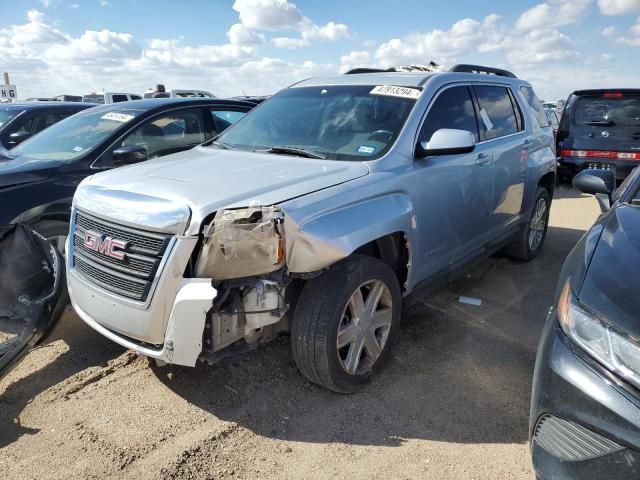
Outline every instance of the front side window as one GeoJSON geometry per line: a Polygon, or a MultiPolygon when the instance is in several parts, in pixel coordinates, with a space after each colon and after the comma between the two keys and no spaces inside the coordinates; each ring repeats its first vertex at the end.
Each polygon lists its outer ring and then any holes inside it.
{"type": "Polygon", "coordinates": [[[140,113],[140,111],[120,107],[106,108],[102,107],[98,109],[89,109],[67,118],[42,131],[37,135],[25,141],[13,150],[16,154],[39,160],[72,161],[84,155],[116,131],[122,129],[140,113]]]}
{"type": "Polygon", "coordinates": [[[521,86],[520,91],[524,97],[528,105],[531,109],[537,122],[541,128],[550,126],[550,120],[546,114],[545,115],[545,110],[542,104],[531,87],[521,86]]]}
{"type": "Polygon", "coordinates": [[[344,85],[335,86],[294,87],[287,89],[270,99],[250,114],[241,119],[219,137],[218,141],[232,148],[254,151],[266,151],[283,147],[294,148],[318,156],[339,160],[371,160],[379,157],[388,151],[399,134],[409,114],[421,92],[419,88],[401,87],[384,88],[374,85],[344,85]]]}
{"type": "Polygon", "coordinates": [[[438,95],[430,109],[419,135],[419,142],[430,141],[432,135],[438,130],[443,128],[465,130],[469,131],[473,133],[478,142],[479,136],[474,106],[468,87],[464,86],[457,86],[448,88],[438,95]]]}
{"type": "Polygon", "coordinates": [[[121,95],[117,94],[112,96],[112,101],[113,103],[129,101],[127,95],[121,95]]]}
{"type": "Polygon", "coordinates": [[[126,137],[121,144],[122,146],[133,145],[141,145],[146,147],[148,158],[161,156],[186,149],[202,143],[205,139],[202,118],[199,110],[193,110],[174,113],[148,121],[143,124],[126,137]]]}

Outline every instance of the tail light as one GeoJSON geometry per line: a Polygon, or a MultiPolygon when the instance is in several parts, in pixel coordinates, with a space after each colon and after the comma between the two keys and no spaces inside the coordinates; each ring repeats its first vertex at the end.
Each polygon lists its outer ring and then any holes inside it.
{"type": "Polygon", "coordinates": [[[560,156],[567,157],[590,158],[594,157],[601,158],[605,158],[625,160],[640,160],[640,153],[626,152],[601,151],[595,150],[572,150],[564,149],[560,151],[560,156]]]}

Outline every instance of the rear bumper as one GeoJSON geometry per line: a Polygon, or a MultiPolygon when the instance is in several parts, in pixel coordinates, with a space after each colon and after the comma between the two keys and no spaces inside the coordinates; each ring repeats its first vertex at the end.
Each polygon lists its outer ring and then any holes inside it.
{"type": "Polygon", "coordinates": [[[566,177],[572,177],[576,175],[590,164],[603,165],[611,165],[615,167],[616,177],[619,180],[624,180],[631,172],[635,168],[640,165],[637,160],[621,160],[606,158],[602,158],[592,157],[588,158],[570,157],[558,157],[558,175],[566,177]]]}
{"type": "Polygon", "coordinates": [[[542,335],[535,367],[530,420],[530,442],[533,465],[538,478],[547,479],[555,478],[572,479],[640,478],[640,399],[631,387],[626,386],[576,348],[560,329],[557,319],[553,310],[542,335]],[[578,432],[579,441],[575,440],[576,434],[557,434],[558,429],[543,430],[539,422],[543,419],[553,418],[560,424],[568,425],[567,432],[578,432]]]}

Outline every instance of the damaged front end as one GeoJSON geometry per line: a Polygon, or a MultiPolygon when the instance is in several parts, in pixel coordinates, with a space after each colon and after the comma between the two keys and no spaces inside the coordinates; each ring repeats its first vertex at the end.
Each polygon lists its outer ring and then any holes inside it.
{"type": "Polygon", "coordinates": [[[280,331],[288,329],[286,315],[288,308],[285,295],[290,279],[287,274],[285,254],[284,214],[279,207],[265,206],[239,209],[231,209],[218,211],[212,222],[204,227],[202,246],[196,261],[194,275],[199,278],[211,278],[217,293],[205,324],[203,343],[204,360],[215,361],[229,353],[252,348],[271,339],[280,331]]]}
{"type": "Polygon", "coordinates": [[[0,378],[4,375],[37,344],[43,340],[57,322],[67,302],[63,261],[57,250],[45,239],[25,225],[13,225],[0,230],[0,378]]]}

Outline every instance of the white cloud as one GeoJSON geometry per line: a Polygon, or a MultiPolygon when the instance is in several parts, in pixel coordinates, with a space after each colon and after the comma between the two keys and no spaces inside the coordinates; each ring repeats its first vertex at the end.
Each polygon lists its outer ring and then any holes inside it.
{"type": "Polygon", "coordinates": [[[512,65],[520,67],[530,65],[561,61],[569,59],[574,59],[579,57],[572,41],[569,37],[557,30],[546,30],[540,29],[528,32],[526,36],[514,42],[511,47],[507,52],[507,58],[512,65]]]}
{"type": "Polygon", "coordinates": [[[233,9],[239,13],[240,22],[249,28],[271,31],[290,30],[296,30],[305,18],[302,13],[295,5],[285,0],[234,0],[233,9]]]}
{"type": "Polygon", "coordinates": [[[110,1],[106,0],[99,0],[99,2],[100,6],[105,7],[109,7],[113,5],[110,1]]]}
{"type": "Polygon", "coordinates": [[[378,62],[388,66],[412,63],[427,63],[431,60],[441,63],[449,63],[461,54],[472,51],[489,52],[504,49],[507,36],[503,28],[499,23],[499,16],[490,14],[481,21],[469,18],[463,19],[453,24],[450,29],[445,31],[436,29],[423,33],[414,33],[401,38],[392,39],[383,43],[376,49],[375,57],[378,62]]]}
{"type": "Polygon", "coordinates": [[[233,9],[239,13],[240,23],[249,29],[278,32],[300,32],[300,39],[289,36],[279,36],[272,39],[272,44],[279,48],[297,49],[308,46],[311,41],[333,41],[350,38],[351,34],[347,25],[331,21],[323,26],[317,25],[310,19],[304,16],[297,6],[287,0],[234,0],[233,9]]]}
{"type": "Polygon", "coordinates": [[[230,43],[238,45],[259,45],[265,43],[265,35],[256,33],[241,23],[237,23],[232,25],[227,33],[230,43]]]}
{"type": "Polygon", "coordinates": [[[324,26],[320,27],[312,24],[310,25],[302,31],[302,38],[309,40],[322,40],[333,41],[350,38],[351,34],[347,25],[333,22],[329,22],[324,26]]]}
{"type": "Polygon", "coordinates": [[[632,13],[636,11],[640,11],[640,0],[598,0],[597,3],[601,13],[605,15],[619,15],[632,13]]]}
{"type": "Polygon", "coordinates": [[[636,24],[632,26],[629,30],[629,35],[622,37],[618,37],[616,41],[621,44],[624,44],[632,46],[640,47],[640,17],[637,18],[636,24]]]}
{"type": "Polygon", "coordinates": [[[593,0],[551,0],[541,3],[523,12],[517,20],[515,25],[518,30],[527,31],[537,29],[549,29],[571,24],[580,20],[584,15],[591,4],[593,0]]]}
{"type": "Polygon", "coordinates": [[[70,40],[69,44],[53,46],[45,52],[45,59],[52,61],[68,61],[75,64],[90,65],[116,64],[126,59],[138,58],[143,51],[130,34],[112,32],[107,30],[97,31],[88,30],[78,38],[70,40]]]}
{"type": "Polygon", "coordinates": [[[616,32],[616,31],[615,27],[611,26],[607,27],[605,27],[601,32],[601,36],[609,38],[615,36],[616,32]]]}
{"type": "Polygon", "coordinates": [[[307,47],[310,43],[309,41],[303,38],[280,37],[276,37],[271,39],[271,43],[275,46],[279,48],[292,49],[297,49],[307,47]]]}

